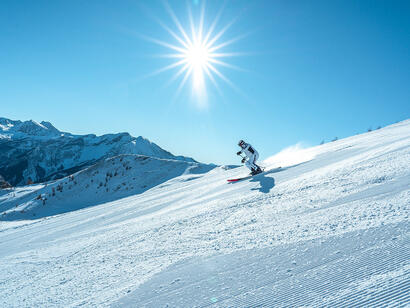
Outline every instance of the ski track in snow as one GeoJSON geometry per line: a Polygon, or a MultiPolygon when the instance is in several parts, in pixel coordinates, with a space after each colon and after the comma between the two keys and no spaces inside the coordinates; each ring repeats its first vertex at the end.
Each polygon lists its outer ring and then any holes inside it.
{"type": "MultiPolygon", "coordinates": [[[[397,307],[409,305],[410,265],[409,217],[410,201],[410,121],[405,121],[379,130],[304,150],[308,159],[286,164],[281,155],[282,170],[259,175],[230,185],[225,179],[241,176],[249,172],[244,168],[229,169],[216,168],[205,174],[181,174],[139,194],[66,213],[34,220],[0,221],[0,307],[164,307],[243,307],[320,306],[339,307],[391,305],[397,307]]],[[[44,186],[36,185],[0,195],[0,211],[30,195],[36,195],[44,186]]],[[[267,167],[272,170],[280,164],[272,157],[267,167]]]]}

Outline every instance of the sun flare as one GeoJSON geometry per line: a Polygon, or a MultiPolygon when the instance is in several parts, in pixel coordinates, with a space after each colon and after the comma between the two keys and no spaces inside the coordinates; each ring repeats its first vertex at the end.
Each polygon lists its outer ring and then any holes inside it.
{"type": "Polygon", "coordinates": [[[192,93],[203,103],[206,99],[207,94],[206,87],[206,82],[210,81],[220,94],[221,92],[218,82],[219,79],[231,86],[235,88],[234,84],[218,69],[218,65],[233,69],[240,69],[225,62],[224,63],[223,58],[240,55],[237,53],[232,53],[222,52],[221,50],[240,39],[240,37],[223,41],[220,39],[233,24],[233,21],[224,26],[218,31],[216,31],[218,22],[224,9],[220,9],[210,26],[206,27],[204,21],[204,1],[200,11],[199,21],[195,24],[191,8],[188,4],[188,14],[190,27],[184,28],[172,9],[166,1],[166,8],[176,27],[177,31],[172,29],[159,20],[157,20],[162,27],[171,35],[171,40],[175,41],[170,43],[152,38],[146,38],[153,42],[169,49],[173,52],[161,55],[160,57],[173,58],[175,61],[153,73],[154,74],[160,73],[172,69],[177,69],[170,82],[180,79],[177,95],[189,79],[192,83],[192,93]]]}

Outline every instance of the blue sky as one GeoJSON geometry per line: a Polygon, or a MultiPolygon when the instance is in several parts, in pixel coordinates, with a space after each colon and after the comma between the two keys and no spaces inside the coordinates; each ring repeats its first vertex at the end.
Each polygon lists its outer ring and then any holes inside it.
{"type": "MultiPolygon", "coordinates": [[[[218,32],[231,21],[236,20],[219,39],[218,44],[242,37],[220,50],[226,53],[241,53],[236,56],[222,58],[226,62],[241,69],[215,66],[235,87],[214,75],[219,90],[206,79],[206,108],[198,107],[198,95],[193,94],[190,79],[176,96],[183,75],[170,83],[178,69],[167,70],[159,74],[151,74],[177,60],[159,56],[170,53],[170,49],[143,38],[150,37],[175,45],[179,43],[155,19],[179,34],[178,29],[162,1],[22,1],[0,1],[0,116],[23,120],[50,121],[59,129],[79,134],[93,133],[100,134],[126,131],[135,136],[142,135],[175,154],[191,156],[200,161],[231,164],[239,162],[236,155],[238,139],[245,139],[254,145],[263,159],[290,145],[300,142],[309,145],[344,137],[409,118],[410,114],[410,1],[363,0],[359,1],[320,1],[228,0],[213,33],[218,32]]],[[[201,1],[178,1],[168,1],[184,29],[189,29],[187,5],[191,7],[195,23],[199,23],[201,1]]],[[[224,2],[206,1],[204,21],[206,32],[224,2]]]]}

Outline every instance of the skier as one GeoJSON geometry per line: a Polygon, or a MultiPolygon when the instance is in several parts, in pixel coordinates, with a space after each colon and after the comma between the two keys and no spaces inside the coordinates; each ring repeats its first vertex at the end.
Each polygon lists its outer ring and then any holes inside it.
{"type": "Polygon", "coordinates": [[[246,164],[246,165],[251,171],[251,175],[255,175],[263,171],[261,169],[257,164],[256,166],[256,160],[258,159],[259,155],[257,151],[249,144],[245,142],[241,139],[238,144],[241,148],[241,151],[237,152],[237,155],[241,155],[243,153],[247,156],[243,158],[241,162],[246,164]]]}

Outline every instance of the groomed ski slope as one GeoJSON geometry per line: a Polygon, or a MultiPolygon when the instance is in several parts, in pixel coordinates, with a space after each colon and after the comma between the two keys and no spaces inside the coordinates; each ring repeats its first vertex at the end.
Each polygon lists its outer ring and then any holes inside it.
{"type": "MultiPolygon", "coordinates": [[[[410,226],[409,221],[410,199],[410,120],[378,130],[308,149],[289,149],[265,161],[266,168],[275,170],[244,181],[228,184],[226,179],[248,174],[244,167],[232,169],[216,168],[205,174],[184,174],[167,181],[140,194],[67,213],[31,221],[0,221],[0,307],[7,307],[180,307],[245,307],[318,306],[341,307],[390,305],[397,307],[410,305],[410,226]]],[[[24,189],[43,189],[41,185],[24,189]]]]}

